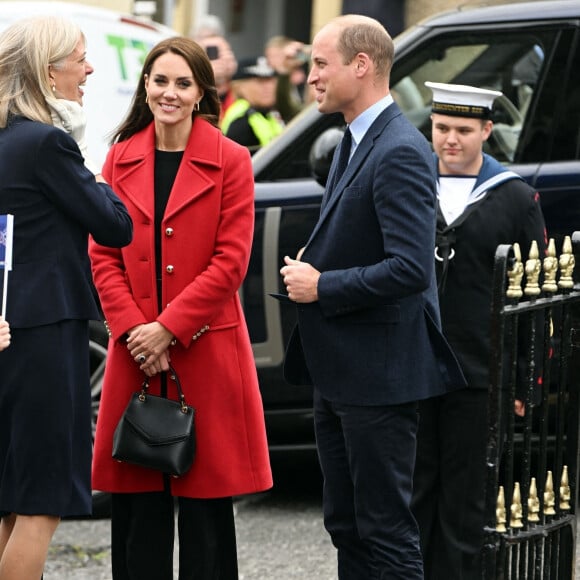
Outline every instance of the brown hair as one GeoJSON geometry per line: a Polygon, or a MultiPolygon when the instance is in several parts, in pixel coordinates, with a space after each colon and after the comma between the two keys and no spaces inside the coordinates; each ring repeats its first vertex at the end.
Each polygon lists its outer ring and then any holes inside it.
{"type": "Polygon", "coordinates": [[[385,28],[376,19],[360,15],[344,15],[336,18],[331,22],[339,27],[340,31],[338,39],[337,47],[343,58],[344,64],[350,64],[359,52],[365,52],[374,63],[377,75],[389,78],[394,58],[394,43],[385,28]]]}
{"type": "Polygon", "coordinates": [[[183,57],[190,67],[195,81],[204,94],[199,104],[199,110],[193,110],[192,117],[200,116],[215,126],[217,126],[220,111],[220,101],[216,91],[214,75],[211,63],[204,49],[197,43],[189,38],[180,36],[166,39],[160,42],[152,48],[145,60],[138,85],[126,118],[114,132],[111,142],[124,141],[143,129],[153,121],[153,115],[146,101],[145,76],[149,75],[156,59],[169,52],[183,57]]]}

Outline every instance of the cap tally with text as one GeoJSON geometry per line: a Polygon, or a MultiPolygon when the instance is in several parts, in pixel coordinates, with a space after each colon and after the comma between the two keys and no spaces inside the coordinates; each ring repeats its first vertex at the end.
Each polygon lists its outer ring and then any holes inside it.
{"type": "Polygon", "coordinates": [[[257,57],[240,59],[238,63],[238,67],[237,71],[233,77],[233,80],[238,80],[254,78],[268,78],[275,77],[277,74],[275,70],[268,64],[266,57],[262,56],[257,57]]]}
{"type": "Polygon", "coordinates": [[[425,85],[432,90],[433,94],[432,112],[445,115],[488,119],[491,115],[494,99],[502,95],[500,91],[479,88],[465,85],[437,83],[433,82],[425,82],[425,85]]]}

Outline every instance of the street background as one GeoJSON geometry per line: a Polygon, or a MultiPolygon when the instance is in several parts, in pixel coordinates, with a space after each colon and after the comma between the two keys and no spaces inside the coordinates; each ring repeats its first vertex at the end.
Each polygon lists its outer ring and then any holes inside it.
{"type": "MultiPolygon", "coordinates": [[[[242,498],[235,502],[236,524],[240,580],[332,580],[336,578],[336,561],[334,549],[322,524],[321,505],[321,480],[315,457],[274,461],[275,486],[273,491],[242,498]]],[[[61,523],[54,536],[45,570],[44,580],[111,580],[110,565],[110,521],[106,519],[94,520],[68,520],[61,523]]]]}
{"type": "MultiPolygon", "coordinates": [[[[336,580],[336,560],[335,551],[322,524],[321,503],[321,478],[314,458],[287,458],[274,462],[275,488],[270,492],[238,499],[235,504],[240,580],[336,580]]],[[[68,520],[61,523],[53,539],[43,580],[111,580],[110,565],[110,521],[106,519],[93,520],[68,520]]],[[[580,558],[577,549],[576,578],[580,578],[580,558]]]]}

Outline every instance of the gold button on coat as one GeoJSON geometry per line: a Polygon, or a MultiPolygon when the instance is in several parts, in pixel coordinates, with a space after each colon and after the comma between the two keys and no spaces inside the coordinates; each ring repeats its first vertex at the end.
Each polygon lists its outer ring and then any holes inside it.
{"type": "Polygon", "coordinates": [[[173,228],[169,227],[167,227],[165,231],[166,236],[170,237],[173,236],[174,232],[173,228]]]}
{"type": "Polygon", "coordinates": [[[174,270],[174,266],[172,265],[167,265],[166,267],[166,271],[168,274],[172,274],[174,270]]]}

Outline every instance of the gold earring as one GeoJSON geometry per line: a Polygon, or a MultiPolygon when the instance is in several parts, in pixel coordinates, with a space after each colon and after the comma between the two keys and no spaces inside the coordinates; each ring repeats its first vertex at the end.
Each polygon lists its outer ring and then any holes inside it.
{"type": "Polygon", "coordinates": [[[51,86],[53,93],[57,92],[56,91],[56,86],[54,85],[51,86]]]}
{"type": "Polygon", "coordinates": [[[147,104],[149,102],[148,99],[148,95],[146,92],[145,103],[147,104]]]}
{"type": "Polygon", "coordinates": [[[199,102],[196,102],[194,105],[194,109],[195,111],[199,111],[200,110],[200,106],[199,102]]]}

